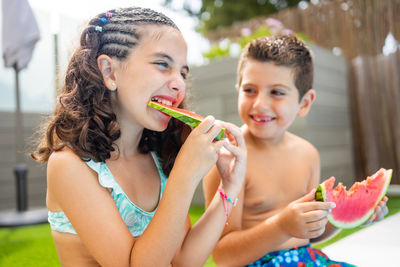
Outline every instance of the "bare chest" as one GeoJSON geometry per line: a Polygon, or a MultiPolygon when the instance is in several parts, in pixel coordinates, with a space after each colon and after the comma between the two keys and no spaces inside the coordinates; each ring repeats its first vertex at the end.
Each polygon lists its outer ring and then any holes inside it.
{"type": "Polygon", "coordinates": [[[255,224],[272,216],[281,210],[294,200],[299,198],[307,193],[307,189],[310,176],[310,171],[308,167],[301,162],[297,162],[288,158],[279,160],[250,160],[247,167],[243,216],[244,224],[255,224]]]}

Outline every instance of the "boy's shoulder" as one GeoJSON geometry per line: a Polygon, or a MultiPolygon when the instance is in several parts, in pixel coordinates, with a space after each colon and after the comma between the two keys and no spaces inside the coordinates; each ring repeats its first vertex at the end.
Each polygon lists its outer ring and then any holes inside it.
{"type": "Polygon", "coordinates": [[[296,149],[296,150],[309,156],[314,157],[318,156],[318,151],[314,145],[312,143],[305,139],[299,136],[289,132],[287,132],[288,147],[294,148],[294,147],[299,149],[296,149]]]}

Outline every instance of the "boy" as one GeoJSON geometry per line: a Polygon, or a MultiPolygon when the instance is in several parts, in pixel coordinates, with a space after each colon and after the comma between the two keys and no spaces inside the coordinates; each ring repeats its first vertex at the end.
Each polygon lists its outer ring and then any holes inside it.
{"type": "MultiPolygon", "coordinates": [[[[334,208],[334,203],[314,202],[314,194],[320,178],[320,165],[318,151],[307,141],[286,131],[297,116],[306,116],[315,98],[315,92],[312,88],[313,78],[313,65],[311,53],[304,43],[293,36],[275,36],[254,40],[245,47],[238,64],[238,78],[237,82],[239,114],[244,123],[241,128],[245,139],[248,152],[247,170],[245,183],[239,196],[239,200],[229,217],[229,221],[213,253],[214,261],[220,266],[310,266],[339,264],[335,266],[353,266],[349,264],[332,261],[318,249],[311,248],[309,243],[321,240],[333,235],[337,230],[327,220],[330,209],[334,208]]],[[[218,170],[214,168],[205,178],[203,184],[207,207],[209,205],[220,183],[218,170]]],[[[375,213],[366,224],[382,219],[387,211],[386,198],[378,206],[375,213]]]]}

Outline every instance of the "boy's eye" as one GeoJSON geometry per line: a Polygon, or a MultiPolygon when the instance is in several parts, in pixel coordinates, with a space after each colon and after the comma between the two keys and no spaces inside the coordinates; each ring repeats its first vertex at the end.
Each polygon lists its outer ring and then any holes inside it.
{"type": "Polygon", "coordinates": [[[245,88],[242,90],[246,93],[250,94],[255,93],[255,90],[252,88],[245,88]]]}
{"type": "Polygon", "coordinates": [[[273,90],[272,89],[271,94],[278,96],[282,96],[286,94],[285,93],[281,91],[277,90],[273,90]]]}

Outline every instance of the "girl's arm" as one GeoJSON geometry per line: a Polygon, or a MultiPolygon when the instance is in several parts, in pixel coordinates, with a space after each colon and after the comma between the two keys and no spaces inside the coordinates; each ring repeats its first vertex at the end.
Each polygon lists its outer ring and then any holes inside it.
{"type": "Polygon", "coordinates": [[[213,124],[214,120],[207,117],[190,135],[178,155],[176,163],[172,171],[156,213],[143,234],[138,239],[133,237],[123,221],[109,192],[99,185],[97,174],[93,171],[76,155],[69,149],[51,154],[48,164],[48,188],[58,205],[65,213],[77,232],[81,240],[95,260],[102,266],[169,266],[187,230],[187,213],[196,187],[200,180],[217,161],[217,152],[223,145],[223,141],[214,143],[212,141],[221,128],[213,124]]]}
{"type": "MultiPolygon", "coordinates": [[[[187,266],[190,261],[190,266],[203,266],[217,243],[227,221],[226,212],[230,212],[233,207],[233,203],[228,203],[225,199],[224,204],[219,191],[214,196],[203,215],[193,227],[188,232],[183,242],[181,249],[172,262],[178,266],[187,266]]],[[[226,128],[229,141],[224,143],[223,151],[218,152],[218,158],[217,165],[225,175],[225,184],[220,184],[224,191],[230,198],[235,199],[242,186],[244,178],[247,158],[247,153],[243,137],[239,128],[231,124],[220,122],[226,128]]]]}

